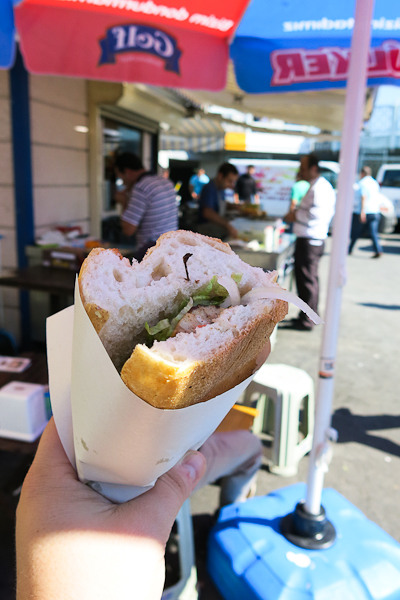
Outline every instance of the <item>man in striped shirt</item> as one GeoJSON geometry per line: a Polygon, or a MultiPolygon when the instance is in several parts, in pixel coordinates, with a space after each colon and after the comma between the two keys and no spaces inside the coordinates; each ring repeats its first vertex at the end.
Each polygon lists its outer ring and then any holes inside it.
{"type": "Polygon", "coordinates": [[[140,158],[132,153],[126,152],[116,156],[115,167],[116,176],[122,179],[130,194],[121,217],[122,232],[127,236],[136,235],[138,249],[135,253],[136,260],[141,260],[149,247],[153,246],[160,235],[169,231],[178,230],[178,211],[175,191],[172,183],[169,179],[147,172],[144,168],[140,158]]]}

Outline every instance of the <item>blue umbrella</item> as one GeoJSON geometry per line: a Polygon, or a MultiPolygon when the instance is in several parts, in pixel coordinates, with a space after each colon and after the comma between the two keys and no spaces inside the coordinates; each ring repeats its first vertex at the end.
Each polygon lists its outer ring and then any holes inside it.
{"type": "MultiPolygon", "coordinates": [[[[349,63],[349,52],[354,25],[355,0],[328,0],[324,1],[278,0],[272,3],[259,0],[252,0],[239,26],[230,50],[238,85],[248,93],[284,92],[346,87],[349,63]]],[[[368,85],[400,84],[400,4],[394,0],[377,0],[372,23],[369,63],[368,68],[368,85]]]]}
{"type": "Polygon", "coordinates": [[[0,68],[9,68],[13,65],[15,57],[15,30],[12,0],[1,0],[0,5],[0,68]]]}

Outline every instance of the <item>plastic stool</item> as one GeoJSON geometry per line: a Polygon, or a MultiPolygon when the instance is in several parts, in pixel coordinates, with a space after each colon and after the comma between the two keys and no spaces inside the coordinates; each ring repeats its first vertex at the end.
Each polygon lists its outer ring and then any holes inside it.
{"type": "Polygon", "coordinates": [[[194,542],[192,518],[190,508],[190,501],[186,500],[179,512],[175,522],[177,526],[177,535],[172,532],[169,542],[177,543],[179,555],[179,562],[180,578],[178,582],[163,591],[162,600],[198,600],[197,583],[197,572],[195,564],[194,542]],[[176,539],[172,539],[174,535],[176,539]]]}
{"type": "Polygon", "coordinates": [[[262,366],[247,389],[244,404],[252,406],[255,399],[255,405],[259,412],[259,416],[254,419],[253,432],[260,437],[272,436],[272,443],[269,468],[271,472],[285,476],[294,476],[297,472],[300,459],[311,450],[314,422],[314,386],[312,378],[303,370],[282,364],[267,364],[262,366]]]}

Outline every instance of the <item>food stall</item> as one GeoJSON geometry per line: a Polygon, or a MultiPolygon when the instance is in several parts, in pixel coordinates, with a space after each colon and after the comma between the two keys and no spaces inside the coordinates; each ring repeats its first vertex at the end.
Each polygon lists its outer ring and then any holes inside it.
{"type": "Polygon", "coordinates": [[[232,220],[231,224],[239,233],[239,239],[229,242],[232,248],[240,257],[244,261],[253,266],[262,268],[266,271],[276,270],[278,274],[278,282],[284,287],[291,289],[292,283],[295,244],[296,236],[286,232],[285,226],[281,219],[271,218],[262,216],[258,218],[238,217],[232,220]]]}

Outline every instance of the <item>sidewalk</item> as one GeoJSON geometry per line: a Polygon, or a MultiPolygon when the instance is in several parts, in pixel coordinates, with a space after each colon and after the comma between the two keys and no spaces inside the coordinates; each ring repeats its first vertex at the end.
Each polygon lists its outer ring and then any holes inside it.
{"type": "MultiPolygon", "coordinates": [[[[369,240],[359,240],[347,263],[348,281],[344,289],[337,359],[332,424],[339,432],[339,439],[334,448],[333,460],[325,480],[325,487],[334,487],[400,543],[400,277],[400,234],[382,237],[384,257],[372,260],[373,251],[369,240]]],[[[321,326],[310,333],[279,329],[275,348],[269,359],[269,363],[285,363],[305,370],[313,377],[316,385],[322,330],[321,326]]],[[[210,521],[209,515],[216,511],[218,500],[218,487],[208,486],[192,496],[191,504],[196,534],[196,551],[198,555],[199,578],[203,588],[202,600],[220,599],[204,572],[206,528],[210,521]]],[[[306,481],[308,462],[308,457],[302,459],[297,477],[285,478],[270,474],[265,466],[260,470],[257,494],[262,495],[284,486],[300,481],[306,481]]],[[[331,242],[330,238],[320,266],[321,288],[320,313],[324,314],[331,242]]],[[[290,306],[289,316],[296,316],[297,308],[290,306]]]]}

